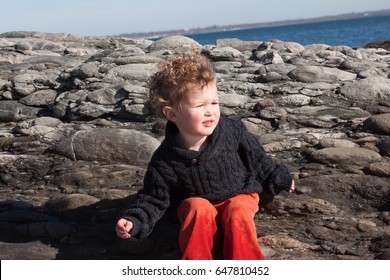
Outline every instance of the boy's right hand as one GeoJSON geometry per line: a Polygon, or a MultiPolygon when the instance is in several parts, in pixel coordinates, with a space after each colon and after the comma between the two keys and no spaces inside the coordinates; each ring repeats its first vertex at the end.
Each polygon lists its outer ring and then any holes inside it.
{"type": "Polygon", "coordinates": [[[132,222],[122,218],[118,220],[115,230],[116,230],[116,232],[117,236],[123,239],[126,239],[131,237],[131,235],[129,233],[129,231],[133,228],[133,224],[132,222]]]}

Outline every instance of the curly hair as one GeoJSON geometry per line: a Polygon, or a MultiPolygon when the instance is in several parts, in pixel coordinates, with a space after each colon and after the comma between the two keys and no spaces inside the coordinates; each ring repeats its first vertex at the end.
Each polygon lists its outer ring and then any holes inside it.
{"type": "Polygon", "coordinates": [[[155,110],[155,113],[159,116],[163,116],[162,109],[166,106],[176,107],[180,108],[180,102],[185,93],[193,86],[199,86],[202,88],[211,82],[215,80],[215,73],[211,61],[206,57],[200,53],[198,49],[196,49],[191,51],[179,54],[167,60],[160,66],[160,70],[153,75],[149,81],[149,86],[150,94],[149,99],[155,110]]]}

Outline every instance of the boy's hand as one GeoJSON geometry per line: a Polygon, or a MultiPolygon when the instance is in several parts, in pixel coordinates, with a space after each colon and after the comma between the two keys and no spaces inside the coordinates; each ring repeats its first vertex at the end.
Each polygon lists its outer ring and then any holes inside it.
{"type": "Polygon", "coordinates": [[[295,182],[293,179],[292,182],[291,186],[289,190],[289,192],[293,192],[295,189],[295,182]]]}
{"type": "Polygon", "coordinates": [[[132,222],[122,218],[118,221],[115,229],[116,231],[117,236],[123,239],[126,239],[131,237],[131,235],[129,233],[129,231],[133,228],[133,224],[132,222]]]}

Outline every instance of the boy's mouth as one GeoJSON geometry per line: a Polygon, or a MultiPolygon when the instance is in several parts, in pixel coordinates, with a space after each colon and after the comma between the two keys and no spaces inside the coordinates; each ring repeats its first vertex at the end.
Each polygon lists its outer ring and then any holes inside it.
{"type": "Polygon", "coordinates": [[[214,122],[211,120],[207,120],[209,121],[205,121],[204,120],[203,125],[207,127],[212,126],[214,122]]]}

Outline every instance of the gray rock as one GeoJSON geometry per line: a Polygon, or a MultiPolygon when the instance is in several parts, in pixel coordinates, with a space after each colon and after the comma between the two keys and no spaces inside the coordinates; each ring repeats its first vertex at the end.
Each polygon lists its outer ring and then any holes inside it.
{"type": "Polygon", "coordinates": [[[216,42],[216,46],[219,47],[224,47],[228,46],[238,50],[238,51],[243,52],[250,52],[258,47],[262,42],[260,41],[243,41],[239,39],[235,38],[228,38],[226,39],[218,39],[216,42]]]}
{"type": "Polygon", "coordinates": [[[321,163],[328,164],[354,165],[359,165],[363,166],[381,160],[381,156],[377,153],[373,151],[367,149],[359,148],[335,147],[333,148],[325,148],[320,150],[314,151],[311,155],[313,159],[321,163]]]}
{"type": "Polygon", "coordinates": [[[372,163],[364,168],[364,172],[367,174],[383,177],[390,177],[390,164],[388,163],[372,163]]]}
{"type": "Polygon", "coordinates": [[[152,114],[151,108],[143,103],[141,104],[130,104],[125,106],[125,111],[128,112],[133,115],[142,116],[147,116],[151,114],[152,114]]]}
{"type": "Polygon", "coordinates": [[[277,63],[275,64],[269,64],[264,66],[267,72],[276,72],[283,76],[286,76],[287,78],[288,73],[292,71],[292,70],[296,68],[296,66],[291,64],[285,63],[277,63]]]}
{"type": "Polygon", "coordinates": [[[100,78],[102,75],[99,71],[99,68],[97,64],[93,62],[89,62],[91,63],[86,63],[81,65],[78,70],[78,75],[83,79],[94,77],[100,78]]]}
{"type": "Polygon", "coordinates": [[[213,63],[214,68],[217,73],[221,73],[228,74],[232,72],[235,68],[239,68],[243,65],[239,62],[229,61],[217,61],[213,63]]]}
{"type": "Polygon", "coordinates": [[[248,96],[236,94],[230,94],[222,93],[223,92],[219,93],[220,103],[225,106],[229,108],[232,107],[240,107],[244,104],[248,102],[250,100],[248,96]]]}
{"type": "Polygon", "coordinates": [[[104,105],[114,105],[120,102],[128,97],[128,93],[126,91],[118,90],[111,88],[101,88],[103,89],[99,89],[92,92],[87,95],[87,101],[90,101],[97,104],[104,105]]]}
{"type": "Polygon", "coordinates": [[[260,63],[265,65],[270,64],[277,64],[284,63],[283,58],[275,51],[270,51],[272,52],[261,53],[257,55],[259,56],[256,61],[260,63]]]}
{"type": "Polygon", "coordinates": [[[364,121],[364,125],[368,127],[368,129],[369,129],[375,133],[381,134],[390,135],[390,113],[386,114],[383,114],[372,116],[367,119],[364,121]]]}
{"type": "Polygon", "coordinates": [[[0,258],[4,260],[6,259],[11,260],[55,260],[58,253],[58,249],[54,247],[49,246],[40,240],[35,241],[18,243],[4,243],[0,244],[0,258]]]}
{"type": "Polygon", "coordinates": [[[382,140],[378,143],[378,148],[380,149],[380,153],[385,156],[390,156],[390,137],[388,137],[382,140]]]}
{"type": "Polygon", "coordinates": [[[36,116],[40,109],[24,105],[16,101],[9,100],[5,100],[0,102],[0,123],[3,122],[8,122],[19,121],[31,118],[33,118],[36,116]]]}
{"type": "Polygon", "coordinates": [[[163,60],[161,58],[149,55],[148,55],[142,54],[144,55],[130,56],[124,57],[120,57],[114,60],[113,63],[117,64],[116,65],[135,64],[142,64],[155,63],[159,63],[163,60]]]}
{"type": "Polygon", "coordinates": [[[57,92],[55,90],[49,89],[45,89],[47,90],[39,90],[32,93],[20,99],[19,102],[28,106],[42,107],[46,107],[49,105],[54,104],[55,100],[57,96],[57,92]]]}
{"type": "MultiPolygon", "coordinates": [[[[116,199],[126,197],[135,192],[134,186],[138,186],[142,183],[143,175],[146,169],[139,166],[124,164],[115,164],[91,165],[87,162],[74,162],[60,165],[57,172],[54,176],[46,179],[53,185],[62,190],[63,193],[70,193],[85,192],[97,195],[101,198],[116,199]],[[98,189],[103,190],[108,186],[116,187],[102,192],[94,193],[94,190],[98,189]]],[[[55,201],[52,206],[55,207],[55,201]]]]}
{"type": "Polygon", "coordinates": [[[349,99],[358,101],[375,102],[382,100],[385,101],[390,101],[390,80],[386,78],[380,77],[368,77],[370,78],[349,82],[344,84],[340,87],[339,92],[344,96],[349,99]]]}
{"type": "Polygon", "coordinates": [[[63,155],[75,160],[79,160],[96,161],[108,163],[128,163],[136,165],[144,165],[148,163],[152,154],[159,145],[161,143],[154,138],[144,133],[134,130],[103,128],[91,130],[83,130],[75,132],[72,136],[67,136],[51,148],[53,152],[63,155]]]}
{"type": "Polygon", "coordinates": [[[263,109],[262,109],[259,114],[260,117],[267,120],[282,119],[286,117],[287,115],[287,113],[285,109],[280,107],[268,107],[263,109]]]}
{"type": "Polygon", "coordinates": [[[210,50],[207,54],[213,61],[238,61],[242,60],[243,56],[241,52],[231,47],[227,46],[228,47],[216,47],[210,50]]]}
{"type": "Polygon", "coordinates": [[[39,125],[51,127],[59,127],[62,123],[62,121],[56,118],[50,117],[46,117],[45,116],[37,118],[32,121],[32,125],[39,125]]]}
{"type": "Polygon", "coordinates": [[[311,100],[311,98],[305,95],[301,94],[294,94],[292,95],[288,95],[284,96],[279,99],[282,104],[290,105],[295,106],[302,106],[309,105],[311,100]]]}
{"type": "Polygon", "coordinates": [[[88,119],[94,119],[99,118],[105,115],[107,115],[114,114],[115,110],[116,109],[111,106],[107,105],[96,104],[91,102],[83,102],[79,104],[73,104],[73,106],[67,106],[68,112],[68,117],[73,120],[88,119]]]}
{"type": "Polygon", "coordinates": [[[260,82],[265,83],[275,82],[283,80],[283,76],[276,72],[267,72],[267,73],[260,75],[257,80],[260,82]]]}
{"type": "Polygon", "coordinates": [[[178,48],[186,48],[190,49],[198,47],[199,48],[201,47],[198,42],[190,38],[183,36],[170,36],[160,39],[153,43],[148,47],[148,51],[152,52],[155,51],[166,50],[170,50],[178,48]]]}
{"type": "Polygon", "coordinates": [[[144,85],[151,75],[155,72],[157,68],[154,64],[127,64],[125,65],[117,66],[107,72],[107,73],[102,80],[111,83],[134,84],[140,85],[144,85]]]}
{"type": "Polygon", "coordinates": [[[345,139],[337,139],[328,138],[321,140],[320,143],[319,143],[322,148],[343,147],[348,148],[354,148],[359,147],[359,145],[349,140],[345,139]]]}
{"type": "Polygon", "coordinates": [[[47,89],[51,86],[54,87],[58,85],[57,78],[53,73],[40,73],[35,74],[31,73],[32,74],[19,74],[13,77],[11,80],[15,91],[22,96],[26,96],[37,90],[42,89],[47,89]]]}
{"type": "Polygon", "coordinates": [[[341,81],[352,80],[356,79],[356,74],[351,73],[341,70],[334,68],[325,67],[317,66],[299,66],[293,70],[289,73],[289,77],[298,81],[310,83],[317,82],[322,82],[335,83],[341,81]]]}
{"type": "Polygon", "coordinates": [[[56,130],[55,129],[55,128],[42,125],[35,125],[28,128],[24,129],[23,128],[19,130],[19,132],[21,135],[28,136],[36,136],[37,138],[46,136],[56,130]]]}
{"type": "Polygon", "coordinates": [[[50,200],[46,203],[44,207],[50,212],[60,212],[73,210],[78,208],[83,207],[89,206],[96,203],[100,201],[98,198],[89,195],[81,194],[69,194],[56,199],[50,200]]]}

